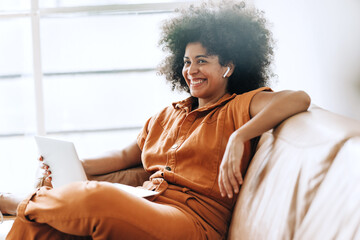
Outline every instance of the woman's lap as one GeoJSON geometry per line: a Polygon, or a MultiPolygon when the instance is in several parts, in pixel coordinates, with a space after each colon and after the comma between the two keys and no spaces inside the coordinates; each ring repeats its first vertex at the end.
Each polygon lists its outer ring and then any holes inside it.
{"type": "MultiPolygon", "coordinates": [[[[19,235],[22,230],[17,228],[31,228],[38,234],[40,225],[44,233],[44,228],[52,228],[64,233],[80,236],[92,236],[93,239],[136,239],[134,238],[147,239],[185,239],[189,238],[198,239],[205,237],[201,227],[191,215],[173,206],[155,203],[145,199],[133,196],[120,190],[109,183],[92,181],[88,182],[78,182],[60,188],[50,189],[42,188],[33,195],[30,200],[24,200],[20,205],[18,209],[18,220],[9,235],[9,239],[19,239],[19,235]]],[[[26,234],[31,234],[28,229],[26,234]]]]}

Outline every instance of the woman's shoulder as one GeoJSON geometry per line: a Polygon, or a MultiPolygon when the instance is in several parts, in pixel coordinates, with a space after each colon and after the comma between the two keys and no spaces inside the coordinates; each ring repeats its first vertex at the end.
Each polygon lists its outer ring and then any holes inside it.
{"type": "Polygon", "coordinates": [[[242,104],[240,103],[246,104],[250,102],[251,102],[252,98],[258,93],[264,91],[271,91],[273,90],[269,87],[262,87],[249,91],[239,94],[238,93],[232,102],[234,104],[242,104]]]}
{"type": "Polygon", "coordinates": [[[166,106],[156,113],[155,116],[157,118],[162,118],[172,115],[175,110],[173,106],[171,105],[167,106],[166,106]]]}
{"type": "Polygon", "coordinates": [[[262,88],[255,89],[241,94],[237,94],[233,100],[229,102],[228,107],[229,111],[230,111],[237,115],[241,113],[246,115],[249,114],[250,105],[253,98],[257,93],[264,91],[271,91],[273,90],[269,87],[260,87],[262,88]]]}
{"type": "Polygon", "coordinates": [[[256,94],[263,91],[271,91],[271,88],[267,87],[263,87],[257,89],[242,93],[243,94],[237,94],[227,105],[226,111],[230,120],[234,122],[235,126],[236,129],[240,127],[245,123],[251,119],[250,110],[251,101],[256,94]]]}

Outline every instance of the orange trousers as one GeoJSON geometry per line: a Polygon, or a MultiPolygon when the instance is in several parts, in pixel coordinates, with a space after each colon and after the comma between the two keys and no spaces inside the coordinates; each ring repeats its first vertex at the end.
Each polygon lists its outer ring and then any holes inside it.
{"type": "Polygon", "coordinates": [[[182,201],[187,202],[183,192],[174,190],[168,189],[153,202],[146,199],[133,196],[105,182],[88,181],[74,183],[60,188],[52,189],[44,187],[40,188],[31,196],[20,204],[18,208],[18,214],[13,226],[6,239],[28,239],[45,240],[84,239],[163,239],[218,239],[222,238],[216,231],[200,222],[197,218],[177,205],[182,201]]]}

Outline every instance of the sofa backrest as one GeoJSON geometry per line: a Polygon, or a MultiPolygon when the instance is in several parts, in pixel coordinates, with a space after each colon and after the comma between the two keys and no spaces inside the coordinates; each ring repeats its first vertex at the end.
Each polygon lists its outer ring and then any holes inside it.
{"type": "Polygon", "coordinates": [[[246,174],[244,182],[234,210],[229,232],[227,239],[360,239],[360,122],[343,117],[312,105],[308,112],[298,114],[286,120],[273,130],[263,134],[259,141],[258,148],[246,174]]]}

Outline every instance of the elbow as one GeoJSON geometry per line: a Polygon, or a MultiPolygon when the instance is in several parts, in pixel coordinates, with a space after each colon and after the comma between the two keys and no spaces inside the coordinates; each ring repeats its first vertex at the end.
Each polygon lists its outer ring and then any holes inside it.
{"type": "Polygon", "coordinates": [[[304,91],[297,91],[293,93],[295,94],[294,99],[296,104],[299,108],[300,112],[307,111],[311,103],[311,99],[309,95],[304,91]]]}
{"type": "Polygon", "coordinates": [[[90,174],[88,168],[89,170],[89,163],[90,161],[86,159],[82,159],[81,162],[85,172],[88,174],[90,174]]]}
{"type": "Polygon", "coordinates": [[[94,161],[93,161],[90,159],[82,159],[81,162],[83,167],[86,174],[87,175],[97,175],[97,172],[92,169],[97,169],[97,168],[93,166],[94,161]]]}

